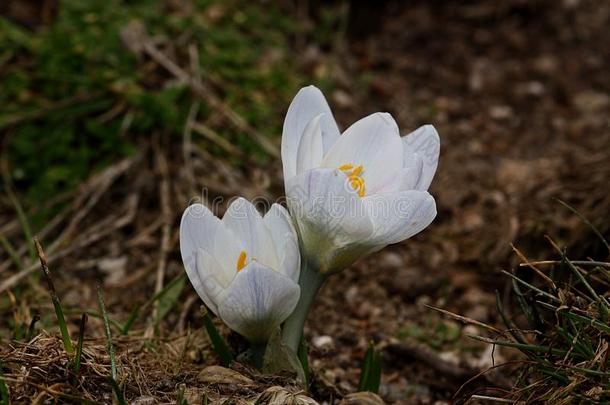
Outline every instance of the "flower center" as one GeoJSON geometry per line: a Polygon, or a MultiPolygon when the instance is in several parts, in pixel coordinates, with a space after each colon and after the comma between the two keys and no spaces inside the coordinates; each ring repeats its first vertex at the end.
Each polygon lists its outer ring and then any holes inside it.
{"type": "Polygon", "coordinates": [[[339,167],[339,169],[348,175],[348,179],[352,188],[357,191],[358,195],[361,197],[365,197],[365,181],[362,177],[363,165],[355,166],[351,164],[344,164],[339,167]]]}
{"type": "Polygon", "coordinates": [[[239,272],[246,266],[247,262],[247,252],[244,250],[242,250],[237,260],[236,269],[237,267],[237,272],[239,272]]]}

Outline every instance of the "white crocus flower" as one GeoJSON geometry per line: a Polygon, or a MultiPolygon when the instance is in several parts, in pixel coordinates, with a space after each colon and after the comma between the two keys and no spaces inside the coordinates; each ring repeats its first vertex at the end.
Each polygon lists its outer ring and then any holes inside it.
{"type": "Polygon", "coordinates": [[[301,340],[304,322],[318,290],[328,276],[343,269],[362,256],[411,237],[427,227],[436,215],[435,200],[427,191],[437,168],[440,145],[438,134],[432,125],[426,125],[401,138],[398,127],[391,115],[386,113],[376,113],[359,120],[341,134],[323,94],[313,85],[300,90],[289,107],[283,128],[281,152],[288,205],[298,233],[303,264],[299,281],[303,293],[296,308],[284,324],[283,337],[287,345],[296,351],[301,340]]]}
{"type": "Polygon", "coordinates": [[[284,122],[281,151],[288,203],[298,231],[304,261],[321,273],[331,273],[341,270],[364,255],[409,238],[426,228],[436,216],[435,200],[427,191],[436,170],[440,147],[439,137],[433,126],[426,125],[403,137],[400,136],[398,126],[389,113],[376,113],[359,120],[341,134],[326,100],[320,90],[312,85],[300,90],[290,105],[284,122]]]}
{"type": "Polygon", "coordinates": [[[184,212],[180,227],[180,245],[182,257],[189,279],[198,294],[210,310],[222,319],[227,326],[256,344],[265,343],[271,334],[293,311],[300,297],[300,288],[297,283],[300,269],[300,260],[297,237],[286,209],[275,203],[265,216],[261,216],[255,207],[245,199],[241,198],[232,203],[221,220],[214,216],[203,204],[190,205],[184,212]]]}

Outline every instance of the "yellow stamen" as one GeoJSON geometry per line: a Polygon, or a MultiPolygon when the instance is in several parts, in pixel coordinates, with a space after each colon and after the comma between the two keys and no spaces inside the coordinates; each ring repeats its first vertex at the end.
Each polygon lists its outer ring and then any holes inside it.
{"type": "Polygon", "coordinates": [[[241,250],[240,254],[237,261],[237,272],[240,272],[246,265],[247,254],[245,250],[241,250]]]}
{"type": "Polygon", "coordinates": [[[360,197],[365,197],[365,181],[362,176],[362,173],[364,169],[363,165],[360,165],[354,168],[354,164],[344,164],[340,166],[339,165],[339,169],[348,175],[348,180],[352,188],[357,191],[360,197]]]}

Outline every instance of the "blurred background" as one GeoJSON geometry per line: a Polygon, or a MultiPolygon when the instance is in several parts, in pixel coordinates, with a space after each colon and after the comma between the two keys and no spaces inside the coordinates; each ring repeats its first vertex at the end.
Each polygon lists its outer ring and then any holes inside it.
{"type": "MultiPolygon", "coordinates": [[[[602,241],[557,199],[570,203],[605,235],[610,235],[610,29],[610,3],[596,0],[396,1],[94,0],[3,0],[0,4],[0,173],[0,348],[0,355],[9,356],[9,340],[22,338],[35,315],[42,317],[36,327],[56,334],[55,320],[30,240],[38,234],[45,251],[72,330],[77,330],[81,311],[96,307],[95,284],[102,283],[110,317],[123,324],[136,307],[144,305],[124,343],[133,352],[129,336],[146,336],[161,346],[140,348],[125,389],[128,399],[151,395],[159,400],[173,398],[176,386],[214,358],[201,355],[208,343],[189,337],[201,327],[198,297],[184,279],[178,246],[179,215],[193,198],[222,196],[279,197],[283,192],[279,145],[283,118],[290,101],[302,85],[314,84],[324,91],[342,129],[369,112],[390,111],[405,134],[425,123],[434,123],[441,137],[441,162],[431,189],[440,213],[428,231],[360,262],[328,283],[312,316],[306,333],[312,344],[311,363],[320,380],[316,389],[320,399],[356,390],[363,353],[371,339],[388,349],[380,394],[386,401],[400,403],[446,403],[469,377],[493,363],[486,345],[464,339],[463,334],[476,332],[427,308],[425,304],[445,308],[482,322],[497,323],[495,289],[506,296],[509,283],[498,272],[511,269],[522,260],[512,246],[531,259],[545,259],[555,251],[544,237],[549,234],[574,257],[606,258],[602,241]],[[167,369],[176,358],[186,358],[180,373],[167,369]],[[142,369],[146,388],[129,380],[142,369]],[[148,303],[153,293],[166,291],[161,301],[148,303]]],[[[90,337],[103,336],[100,319],[90,318],[90,337]]],[[[30,385],[14,388],[24,399],[37,393],[30,385]]],[[[506,377],[498,374],[486,384],[506,385],[506,377]]]]}

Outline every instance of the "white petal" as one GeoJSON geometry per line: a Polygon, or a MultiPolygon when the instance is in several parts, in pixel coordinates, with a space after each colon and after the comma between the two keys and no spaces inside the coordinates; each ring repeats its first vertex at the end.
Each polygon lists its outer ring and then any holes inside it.
{"type": "Polygon", "coordinates": [[[322,167],[337,168],[345,164],[351,164],[355,166],[364,165],[362,176],[365,180],[366,188],[374,188],[385,182],[387,177],[391,177],[403,167],[403,151],[397,125],[391,115],[386,113],[375,113],[356,122],[345,131],[325,156],[322,167]]]}
{"type": "Polygon", "coordinates": [[[297,283],[300,270],[300,256],[299,252],[296,232],[293,226],[292,221],[286,209],[282,206],[278,204],[273,204],[270,209],[263,218],[263,220],[273,240],[277,255],[280,261],[280,266],[276,269],[297,283]]]}
{"type": "Polygon", "coordinates": [[[287,197],[292,217],[296,224],[301,243],[301,255],[311,261],[315,261],[322,271],[333,271],[338,270],[333,262],[336,250],[370,236],[373,230],[373,225],[363,205],[362,200],[351,187],[345,173],[335,169],[314,169],[295,177],[289,182],[287,190],[287,197]]]}
{"type": "Polygon", "coordinates": [[[282,252],[280,255],[280,265],[278,271],[285,275],[295,282],[298,282],[301,268],[301,261],[298,241],[297,237],[287,233],[281,246],[282,252]]]}
{"type": "Polygon", "coordinates": [[[281,152],[284,176],[285,181],[296,175],[298,146],[305,127],[312,119],[320,114],[324,114],[321,125],[324,151],[327,151],[339,136],[340,132],[329,106],[321,91],[312,85],[301,89],[294,98],[287,112],[283,127],[282,137],[281,152]]]}
{"type": "Polygon", "coordinates": [[[220,318],[225,322],[227,326],[245,337],[252,342],[266,342],[270,335],[293,311],[300,296],[300,287],[289,278],[256,262],[252,262],[241,271],[240,271],[229,288],[225,298],[218,306],[220,318]]]}
{"type": "Polygon", "coordinates": [[[374,195],[363,199],[366,208],[374,224],[375,230],[372,236],[365,242],[370,245],[381,247],[390,244],[396,243],[409,238],[426,228],[436,216],[436,208],[434,199],[428,192],[422,191],[410,190],[400,192],[374,195]]]}
{"type": "Polygon", "coordinates": [[[180,228],[180,247],[183,261],[188,272],[189,263],[195,264],[197,249],[202,248],[211,251],[214,244],[214,240],[217,228],[220,224],[220,220],[212,214],[208,208],[201,204],[193,204],[184,211],[181,221],[180,228]]]}
{"type": "Polygon", "coordinates": [[[197,293],[207,306],[213,313],[218,314],[217,303],[223,300],[225,289],[219,279],[220,275],[222,278],[223,270],[220,264],[207,252],[203,249],[199,249],[197,253],[197,272],[187,272],[189,279],[197,293]]]}
{"type": "Polygon", "coordinates": [[[217,230],[213,251],[211,253],[220,265],[222,270],[216,276],[219,281],[225,288],[229,286],[237,272],[237,263],[241,252],[246,249],[240,239],[236,236],[234,232],[221,222],[217,230]]]}
{"type": "Polygon", "coordinates": [[[272,268],[277,268],[279,264],[272,238],[265,225],[261,215],[254,205],[245,199],[240,197],[231,203],[222,220],[222,223],[231,230],[242,242],[248,256],[247,260],[255,259],[261,263],[272,268]]]}
{"type": "Polygon", "coordinates": [[[271,235],[276,246],[280,246],[284,238],[287,233],[296,236],[296,232],[292,223],[292,220],[287,210],[279,204],[273,204],[263,218],[264,223],[271,235]]]}
{"type": "Polygon", "coordinates": [[[436,172],[440,151],[440,138],[435,128],[431,125],[424,125],[402,138],[405,154],[416,153],[423,159],[423,167],[422,174],[418,183],[415,188],[424,191],[428,189],[436,172]]]}
{"type": "Polygon", "coordinates": [[[296,173],[299,174],[307,170],[320,167],[323,157],[323,144],[321,127],[320,122],[323,117],[322,113],[311,120],[307,125],[300,140],[297,155],[297,169],[296,173]]]}
{"type": "MultiPolygon", "coordinates": [[[[421,156],[417,153],[406,151],[403,148],[403,152],[405,156],[403,163],[403,168],[414,168],[418,176],[422,174],[423,170],[423,160],[421,156]]],[[[403,145],[404,143],[404,137],[403,139],[403,145]]]]}
{"type": "Polygon", "coordinates": [[[201,204],[193,204],[184,211],[181,221],[180,228],[180,250],[184,266],[190,281],[198,294],[212,311],[216,312],[216,307],[214,303],[204,291],[201,275],[198,264],[198,252],[202,249],[212,251],[217,230],[220,225],[220,220],[211,213],[208,208],[201,204]]]}
{"type": "Polygon", "coordinates": [[[418,167],[421,172],[423,165],[423,159],[419,154],[414,152],[407,148],[405,141],[405,137],[402,138],[403,144],[403,168],[412,167],[418,167]]]}
{"type": "MultiPolygon", "coordinates": [[[[367,194],[371,195],[383,193],[387,193],[410,190],[414,189],[418,182],[421,176],[421,164],[418,166],[408,167],[400,170],[391,177],[387,177],[385,183],[379,185],[375,188],[367,188],[367,194]]],[[[419,160],[420,164],[421,160],[419,160]]]]}

